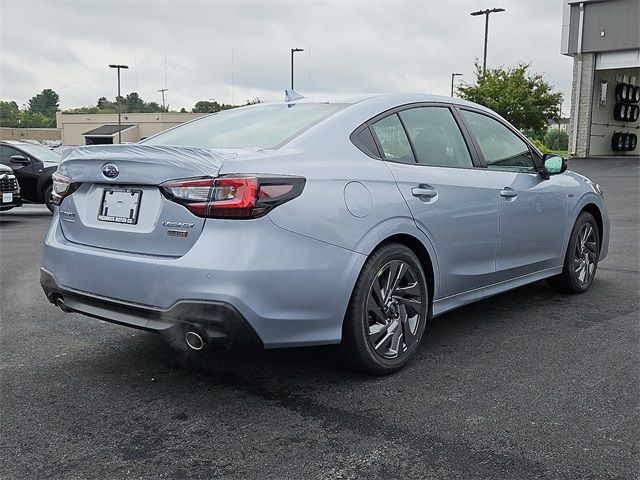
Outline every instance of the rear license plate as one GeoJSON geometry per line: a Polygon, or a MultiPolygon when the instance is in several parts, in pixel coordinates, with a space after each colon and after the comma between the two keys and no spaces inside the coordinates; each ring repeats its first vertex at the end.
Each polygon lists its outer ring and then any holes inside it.
{"type": "Polygon", "coordinates": [[[137,224],[138,216],[142,191],[138,189],[118,188],[105,188],[103,191],[102,201],[98,216],[98,220],[107,222],[129,224],[137,224]]]}
{"type": "Polygon", "coordinates": [[[2,202],[5,203],[11,203],[13,199],[12,193],[3,193],[2,196],[2,202]]]}

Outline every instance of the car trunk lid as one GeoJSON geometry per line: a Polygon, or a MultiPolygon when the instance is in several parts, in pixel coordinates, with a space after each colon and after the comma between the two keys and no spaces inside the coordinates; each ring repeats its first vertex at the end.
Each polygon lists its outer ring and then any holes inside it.
{"type": "Polygon", "coordinates": [[[72,194],[65,198],[58,209],[64,236],[70,241],[91,247],[140,254],[175,257],[185,254],[193,245],[201,233],[204,225],[204,219],[194,215],[185,207],[166,198],[158,187],[164,182],[185,178],[216,177],[225,159],[236,157],[237,153],[206,149],[178,147],[135,145],[118,145],[114,146],[82,147],[69,151],[59,166],[58,173],[81,185],[72,194]]]}

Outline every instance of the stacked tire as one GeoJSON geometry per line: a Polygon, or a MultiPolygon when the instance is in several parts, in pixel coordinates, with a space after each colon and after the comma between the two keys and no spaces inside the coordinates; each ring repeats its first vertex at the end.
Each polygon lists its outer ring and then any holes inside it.
{"type": "MultiPolygon", "coordinates": [[[[640,86],[624,83],[620,83],[616,86],[615,93],[616,103],[614,107],[614,116],[615,120],[627,123],[637,122],[640,117],[640,86]]],[[[633,133],[620,131],[613,134],[611,141],[611,146],[612,150],[617,152],[630,151],[635,151],[637,144],[637,134],[633,133]]]]}
{"type": "Polygon", "coordinates": [[[614,132],[611,142],[611,146],[612,150],[617,151],[635,151],[637,144],[637,136],[635,133],[625,132],[614,132]]]}
{"type": "Polygon", "coordinates": [[[640,117],[640,107],[638,104],[640,101],[640,86],[636,86],[624,83],[621,83],[616,86],[615,94],[616,102],[614,109],[614,120],[632,123],[637,121],[640,117]]]}

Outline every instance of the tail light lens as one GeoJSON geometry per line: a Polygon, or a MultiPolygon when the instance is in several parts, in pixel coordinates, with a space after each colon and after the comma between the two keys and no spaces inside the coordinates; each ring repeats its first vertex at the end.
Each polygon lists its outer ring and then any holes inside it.
{"type": "Polygon", "coordinates": [[[163,193],[168,199],[183,205],[197,216],[209,218],[248,219],[256,218],[264,215],[274,208],[298,196],[302,193],[306,180],[301,177],[277,176],[223,176],[216,178],[187,179],[167,182],[160,186],[163,193]]]}
{"type": "Polygon", "coordinates": [[[80,185],[80,183],[73,183],[70,179],[59,173],[55,172],[52,176],[52,191],[53,203],[56,205],[60,205],[63,199],[68,196],[72,194],[80,185]]]}

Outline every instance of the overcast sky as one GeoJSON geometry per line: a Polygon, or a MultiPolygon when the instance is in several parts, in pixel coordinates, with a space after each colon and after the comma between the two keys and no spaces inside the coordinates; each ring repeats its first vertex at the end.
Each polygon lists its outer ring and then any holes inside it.
{"type": "Polygon", "coordinates": [[[295,59],[295,87],[303,95],[323,93],[382,92],[422,92],[449,95],[451,72],[463,73],[462,81],[474,81],[474,61],[483,57],[484,17],[471,17],[470,11],[501,6],[507,11],[490,16],[488,66],[506,66],[527,62],[566,96],[562,111],[569,111],[572,59],[559,54],[563,4],[562,0],[334,1],[217,1],[139,0],[135,1],[53,0],[0,0],[0,100],[14,100],[21,106],[42,89],[51,88],[60,94],[62,108],[94,105],[100,96],[116,97],[116,73],[106,66],[111,63],[126,63],[131,69],[122,73],[122,94],[136,90],[144,100],[161,102],[160,88],[169,88],[165,98],[172,109],[191,108],[197,100],[214,98],[220,102],[242,103],[256,96],[263,100],[280,100],[290,81],[290,47],[305,48],[295,59]]]}

